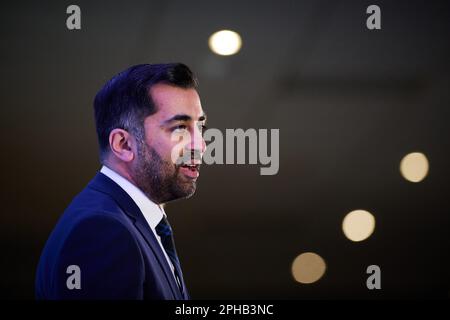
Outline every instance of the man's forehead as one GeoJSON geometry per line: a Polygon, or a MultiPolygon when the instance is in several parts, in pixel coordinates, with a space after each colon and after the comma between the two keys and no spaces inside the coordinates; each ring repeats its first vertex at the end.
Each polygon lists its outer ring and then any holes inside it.
{"type": "Polygon", "coordinates": [[[151,116],[157,120],[166,120],[176,115],[183,114],[188,116],[196,120],[204,115],[204,113],[201,104],[200,98],[197,92],[194,88],[190,88],[186,89],[165,84],[157,84],[150,89],[150,93],[154,104],[155,104],[156,112],[151,116]]]}
{"type": "Polygon", "coordinates": [[[150,88],[149,92],[154,103],[160,106],[170,106],[183,105],[187,102],[195,102],[200,104],[200,99],[196,89],[192,88],[183,88],[165,84],[156,84],[150,88]]]}

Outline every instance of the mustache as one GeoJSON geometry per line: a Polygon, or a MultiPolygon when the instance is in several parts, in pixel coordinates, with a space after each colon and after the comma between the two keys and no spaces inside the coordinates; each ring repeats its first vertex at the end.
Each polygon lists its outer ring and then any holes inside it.
{"type": "Polygon", "coordinates": [[[202,161],[202,155],[200,151],[198,150],[192,150],[188,151],[184,151],[182,156],[176,159],[175,164],[178,166],[180,166],[184,164],[191,164],[192,161],[196,161],[201,163],[202,161]]]}

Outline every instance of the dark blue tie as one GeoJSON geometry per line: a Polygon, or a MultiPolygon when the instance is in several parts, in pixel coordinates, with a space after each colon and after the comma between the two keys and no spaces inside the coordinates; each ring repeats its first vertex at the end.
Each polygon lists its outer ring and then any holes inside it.
{"type": "Polygon", "coordinates": [[[179,283],[179,287],[182,294],[184,290],[183,287],[183,279],[179,260],[176,252],[173,235],[171,227],[166,217],[164,215],[162,219],[159,223],[155,228],[157,233],[160,237],[164,248],[167,254],[171,260],[173,265],[175,269],[175,275],[179,283]]]}

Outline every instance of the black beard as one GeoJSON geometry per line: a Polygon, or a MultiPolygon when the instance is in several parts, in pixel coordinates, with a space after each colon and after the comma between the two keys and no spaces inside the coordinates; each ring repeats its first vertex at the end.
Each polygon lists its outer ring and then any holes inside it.
{"type": "Polygon", "coordinates": [[[164,203],[183,198],[189,198],[195,193],[196,187],[196,182],[185,179],[179,175],[180,166],[173,164],[172,161],[166,161],[151,147],[144,142],[138,144],[137,162],[132,171],[133,178],[138,188],[140,188],[149,199],[158,204],[164,203]]]}

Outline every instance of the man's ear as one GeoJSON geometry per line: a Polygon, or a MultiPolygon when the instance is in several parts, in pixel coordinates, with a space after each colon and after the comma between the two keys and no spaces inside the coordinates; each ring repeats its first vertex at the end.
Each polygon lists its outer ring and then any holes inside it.
{"type": "Polygon", "coordinates": [[[135,156],[134,140],[130,134],[125,130],[117,128],[111,131],[109,137],[109,142],[111,151],[116,157],[125,162],[129,162],[133,160],[135,156]]]}

